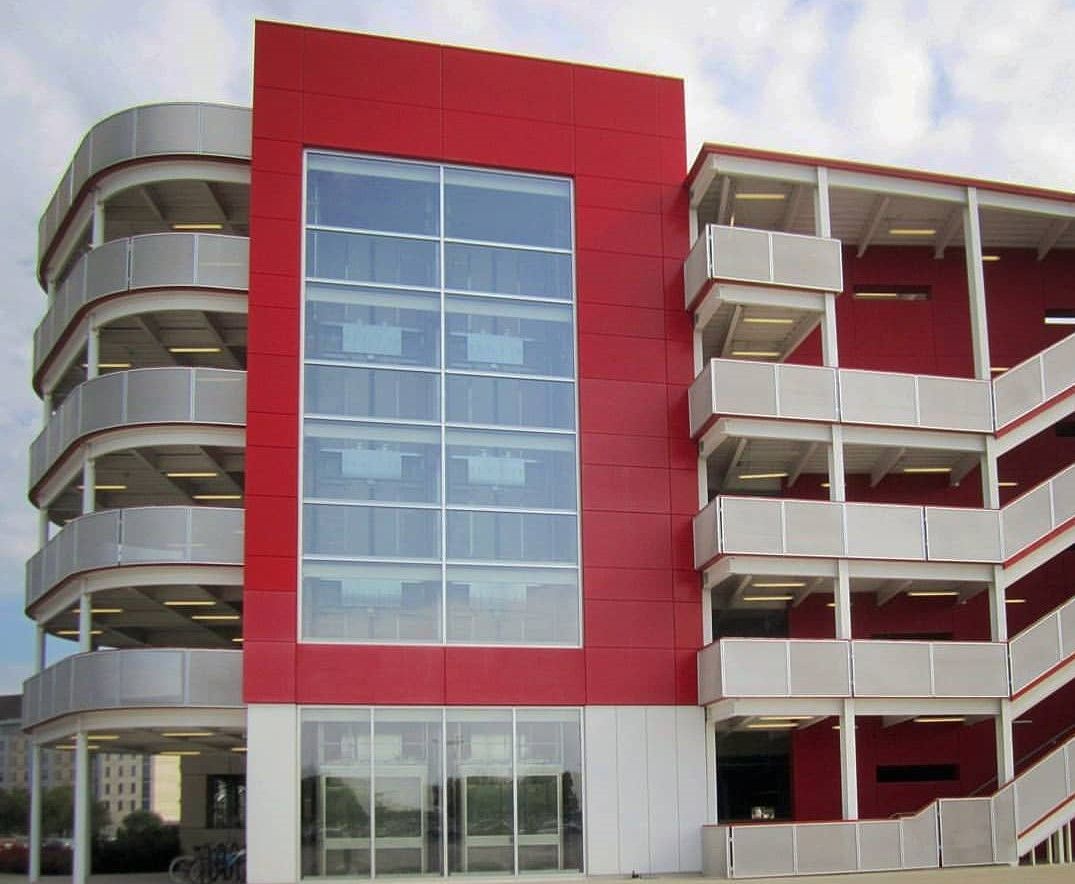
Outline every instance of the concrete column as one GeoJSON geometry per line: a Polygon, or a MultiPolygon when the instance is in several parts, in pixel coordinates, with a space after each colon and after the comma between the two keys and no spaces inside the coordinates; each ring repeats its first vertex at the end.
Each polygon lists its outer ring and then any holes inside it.
{"type": "Polygon", "coordinates": [[[94,197],[90,248],[97,248],[105,243],[105,209],[103,201],[99,197],[95,191],[94,197]]]}
{"type": "Polygon", "coordinates": [[[100,349],[100,336],[99,329],[91,316],[87,337],[86,351],[87,355],[87,379],[96,378],[99,373],[100,349]]]}
{"type": "Polygon", "coordinates": [[[828,465],[829,497],[830,501],[846,501],[845,472],[842,428],[841,424],[833,424],[831,428],[831,440],[828,450],[828,465]]]}
{"type": "Polygon", "coordinates": [[[82,474],[83,483],[82,494],[82,516],[94,512],[96,503],[95,495],[96,485],[96,477],[95,462],[89,451],[87,451],[84,462],[82,474]]]}
{"type": "Polygon", "coordinates": [[[844,819],[853,820],[858,818],[858,799],[857,754],[855,722],[855,700],[845,699],[842,703],[840,718],[840,754],[842,813],[844,819]]]}
{"type": "Polygon", "coordinates": [[[74,827],[72,869],[72,884],[87,884],[90,870],[91,833],[89,816],[90,810],[90,793],[89,749],[86,731],[80,729],[76,737],[74,805],[74,827]]]}
{"type": "Polygon", "coordinates": [[[987,380],[991,379],[989,342],[981,241],[980,222],[976,188],[968,187],[967,200],[964,210],[964,237],[974,363],[976,378],[987,380]]]}
{"type": "Polygon", "coordinates": [[[997,642],[1004,642],[1008,640],[1008,633],[1006,615],[1006,581],[1003,566],[993,566],[993,574],[988,593],[988,601],[990,620],[991,640],[997,642]]]}
{"type": "Polygon", "coordinates": [[[705,765],[707,808],[707,820],[713,823],[719,822],[718,816],[717,763],[716,750],[716,724],[709,720],[708,712],[705,713],[705,765]]]}
{"type": "Polygon", "coordinates": [[[46,667],[46,634],[44,628],[39,624],[35,624],[34,649],[34,656],[32,672],[36,674],[46,667]]]}
{"type": "Polygon", "coordinates": [[[299,827],[298,710],[294,705],[252,704],[247,708],[247,881],[253,884],[292,884],[300,878],[297,831],[299,827]]]}
{"type": "Polygon", "coordinates": [[[92,598],[90,594],[84,592],[80,599],[79,616],[79,652],[84,653],[92,651],[92,598]]]}
{"type": "Polygon", "coordinates": [[[831,218],[827,167],[816,167],[816,174],[817,183],[814,193],[815,236],[827,238],[831,237],[831,218]]]}
{"type": "Polygon", "coordinates": [[[30,750],[30,811],[28,845],[28,877],[30,882],[37,882],[41,876],[41,853],[42,789],[41,764],[41,749],[36,743],[32,743],[30,750]]]}
{"type": "Polygon", "coordinates": [[[998,789],[1014,778],[1015,774],[1015,764],[1011,709],[1010,701],[1003,698],[1000,702],[1000,713],[994,718],[997,768],[997,785],[998,789]]]}
{"type": "Polygon", "coordinates": [[[39,548],[43,547],[47,543],[50,538],[50,522],[47,508],[38,511],[38,544],[39,548]]]}
{"type": "Polygon", "coordinates": [[[823,364],[828,367],[838,367],[839,361],[836,314],[836,295],[832,293],[825,293],[824,298],[825,309],[821,327],[822,351],[823,364]]]}
{"type": "Polygon", "coordinates": [[[849,566],[847,560],[841,559],[836,561],[836,567],[837,573],[834,582],[834,633],[836,638],[840,640],[851,640],[852,636],[851,605],[851,598],[849,578],[849,566]]]}

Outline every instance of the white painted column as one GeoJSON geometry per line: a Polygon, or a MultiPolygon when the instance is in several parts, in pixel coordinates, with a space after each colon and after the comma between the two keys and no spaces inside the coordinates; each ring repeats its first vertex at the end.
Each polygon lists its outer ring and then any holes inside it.
{"type": "Polygon", "coordinates": [[[30,751],[30,810],[28,844],[28,877],[30,882],[37,882],[41,876],[41,833],[42,808],[41,749],[36,743],[32,741],[30,751]]]}
{"type": "Polygon", "coordinates": [[[708,710],[705,710],[705,772],[706,778],[707,820],[713,823],[719,822],[718,817],[717,759],[716,724],[710,718],[708,710]]]}
{"type": "Polygon", "coordinates": [[[987,380],[991,379],[988,327],[982,254],[979,211],[976,187],[967,187],[967,202],[964,208],[964,237],[974,365],[976,378],[987,380]]]}
{"type": "Polygon", "coordinates": [[[1003,698],[1000,702],[1000,712],[995,718],[995,735],[998,789],[1015,777],[1015,765],[1011,705],[1010,701],[1003,698]]]}
{"type": "MultiPolygon", "coordinates": [[[[31,882],[39,881],[41,873],[42,803],[41,749],[31,737],[30,804],[29,831],[28,836],[28,877],[31,882]]],[[[40,624],[35,624],[34,653],[32,672],[37,675],[44,667],[46,658],[45,631],[40,624]]]]}
{"type": "Polygon", "coordinates": [[[292,884],[300,878],[298,843],[300,830],[298,708],[292,705],[252,704],[247,707],[247,752],[246,756],[247,810],[247,881],[253,884],[292,884]]]}
{"type": "Polygon", "coordinates": [[[47,509],[38,510],[38,546],[40,550],[50,540],[50,522],[47,509]]]}
{"type": "Polygon", "coordinates": [[[91,237],[90,248],[97,248],[103,244],[105,240],[105,211],[104,202],[100,199],[99,195],[96,191],[94,195],[91,237]]]}
{"type": "Polygon", "coordinates": [[[79,608],[79,653],[85,653],[92,651],[92,596],[85,592],[81,596],[79,608]]]}
{"type": "Polygon", "coordinates": [[[842,812],[843,820],[856,820],[859,814],[858,805],[857,753],[855,721],[855,700],[845,698],[842,702],[840,717],[840,755],[842,812]]]}
{"type": "Polygon", "coordinates": [[[89,322],[86,347],[87,361],[86,375],[87,379],[97,378],[99,373],[100,351],[100,336],[99,329],[91,315],[89,322]]]}
{"type": "Polygon", "coordinates": [[[80,728],[76,736],[75,762],[74,821],[72,868],[72,884],[86,884],[89,876],[91,843],[90,834],[90,796],[89,749],[86,731],[80,728]]]}
{"type": "Polygon", "coordinates": [[[87,448],[83,465],[82,476],[83,485],[82,492],[82,516],[94,512],[96,503],[96,478],[95,461],[92,456],[92,452],[87,448]]]}

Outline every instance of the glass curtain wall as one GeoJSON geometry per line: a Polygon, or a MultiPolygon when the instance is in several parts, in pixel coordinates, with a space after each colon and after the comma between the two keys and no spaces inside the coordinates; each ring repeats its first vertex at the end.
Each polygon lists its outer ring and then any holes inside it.
{"type": "Polygon", "coordinates": [[[553,645],[578,645],[580,640],[572,186],[569,180],[310,152],[307,158],[303,469],[303,638],[316,641],[553,645]]]}
{"type": "Polygon", "coordinates": [[[578,709],[306,709],[302,717],[302,865],[304,877],[468,874],[582,871],[581,727],[578,709]]]}

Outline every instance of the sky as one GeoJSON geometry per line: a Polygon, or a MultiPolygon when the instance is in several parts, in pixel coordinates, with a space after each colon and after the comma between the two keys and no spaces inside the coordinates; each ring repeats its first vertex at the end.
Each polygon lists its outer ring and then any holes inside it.
{"type": "MultiPolygon", "coordinates": [[[[0,693],[18,692],[31,667],[33,629],[23,615],[24,562],[36,549],[37,516],[27,501],[27,448],[41,426],[41,405],[30,389],[31,335],[46,306],[34,274],[37,221],[84,132],[99,119],[129,106],[175,99],[249,104],[254,17],[555,58],[683,77],[686,82],[689,161],[706,140],[934,170],[1068,190],[1075,189],[1075,91],[1070,84],[1070,50],[1075,44],[1075,0],[716,0],[259,0],[3,0],[0,36],[0,118],[9,127],[0,139],[0,277],[4,282],[0,348],[0,463],[0,693]]],[[[50,661],[71,650],[70,643],[50,643],[50,661]]]]}

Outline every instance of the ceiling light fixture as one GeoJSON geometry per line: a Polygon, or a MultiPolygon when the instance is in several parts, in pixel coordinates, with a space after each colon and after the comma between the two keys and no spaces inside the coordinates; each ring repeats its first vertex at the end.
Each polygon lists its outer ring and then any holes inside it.
{"type": "Polygon", "coordinates": [[[207,737],[212,736],[214,732],[208,731],[175,731],[173,732],[163,732],[160,736],[167,738],[184,738],[207,737]]]}
{"type": "Polygon", "coordinates": [[[168,471],[163,474],[169,478],[212,478],[216,477],[220,474],[214,471],[168,471]]]}
{"type": "Polygon", "coordinates": [[[787,582],[752,582],[751,585],[754,588],[780,589],[789,588],[800,588],[806,585],[804,581],[789,581],[787,582]]]}
{"type": "Polygon", "coordinates": [[[175,346],[168,347],[168,351],[173,354],[213,354],[222,352],[222,348],[218,347],[204,346],[175,346]]]}
{"type": "Polygon", "coordinates": [[[163,756],[176,757],[198,756],[202,753],[197,750],[169,750],[165,751],[161,751],[159,754],[163,756]]]}
{"type": "Polygon", "coordinates": [[[858,291],[854,293],[854,299],[874,299],[891,300],[901,298],[900,293],[892,291],[858,291]]]}
{"type": "MultiPolygon", "coordinates": [[[[81,632],[77,629],[61,629],[56,631],[56,636],[79,636],[81,632]]],[[[103,630],[97,629],[90,630],[90,635],[99,635],[103,634],[103,630]]]]}
{"type": "Polygon", "coordinates": [[[778,201],[787,199],[787,194],[780,192],[741,192],[735,194],[735,199],[746,201],[778,201]]]}
{"type": "Polygon", "coordinates": [[[790,318],[760,317],[746,317],[741,321],[747,324],[785,325],[790,325],[794,324],[795,320],[790,318]]]}
{"type": "Polygon", "coordinates": [[[927,236],[932,236],[936,234],[936,228],[928,227],[893,227],[888,230],[889,235],[898,236],[922,237],[927,236]]]}
{"type": "Polygon", "coordinates": [[[216,601],[212,600],[166,600],[163,605],[170,607],[211,607],[216,605],[216,601]]]}
{"type": "Polygon", "coordinates": [[[223,230],[224,224],[220,222],[179,222],[172,224],[172,229],[178,231],[208,231],[223,230]]]}
{"type": "Polygon", "coordinates": [[[946,474],[951,473],[952,467],[929,466],[931,467],[906,467],[901,471],[905,474],[946,474]]]}
{"type": "Polygon", "coordinates": [[[231,747],[230,751],[238,753],[246,753],[248,749],[244,746],[240,746],[238,747],[231,747]]]}
{"type": "Polygon", "coordinates": [[[205,501],[225,501],[242,500],[242,494],[194,494],[191,499],[205,501]]]}
{"type": "Polygon", "coordinates": [[[244,638],[240,636],[241,637],[234,637],[230,640],[234,643],[240,644],[244,643],[244,638]]]}
{"type": "Polygon", "coordinates": [[[981,260],[984,262],[997,262],[1001,260],[1001,256],[994,254],[983,254],[981,260]]]}
{"type": "Polygon", "coordinates": [[[87,739],[91,741],[115,741],[119,739],[119,734],[88,734],[87,739]]]}
{"type": "Polygon", "coordinates": [[[763,596],[743,596],[742,600],[745,602],[782,602],[794,600],[794,595],[765,595],[763,596]]]}
{"type": "Polygon", "coordinates": [[[752,480],[773,479],[784,478],[788,476],[788,472],[770,472],[766,473],[755,473],[739,474],[737,479],[744,480],[752,480]]]}
{"type": "Polygon", "coordinates": [[[746,725],[747,729],[768,730],[779,730],[794,729],[799,726],[797,722],[760,722],[746,725]]]}
{"type": "Polygon", "coordinates": [[[1016,481],[1012,480],[1002,480],[998,482],[998,487],[1007,488],[1016,487],[1020,484],[1016,481]]]}
{"type": "Polygon", "coordinates": [[[1023,604],[1027,603],[1027,598],[1006,598],[1005,601],[1006,604],[1023,604]]]}
{"type": "Polygon", "coordinates": [[[1049,325],[1075,325],[1075,314],[1071,315],[1066,315],[1059,313],[1047,313],[1044,319],[1044,324],[1049,325]]]}
{"type": "Polygon", "coordinates": [[[911,591],[906,594],[910,597],[927,598],[954,597],[959,595],[959,591],[942,591],[938,590],[934,591],[911,591]]]}
{"type": "Polygon", "coordinates": [[[756,351],[746,350],[742,350],[738,351],[733,351],[732,356],[737,357],[773,358],[778,357],[782,355],[780,351],[764,351],[760,350],[756,351]]]}
{"type": "Polygon", "coordinates": [[[914,723],[930,724],[953,723],[963,723],[966,719],[962,716],[921,716],[913,719],[914,723]]]}
{"type": "Polygon", "coordinates": [[[1011,367],[1009,366],[992,366],[990,369],[991,373],[1003,373],[1009,371],[1011,367]]]}
{"type": "Polygon", "coordinates": [[[216,622],[233,621],[239,621],[242,617],[237,614],[197,614],[191,616],[191,619],[197,621],[212,621],[216,622]]]}
{"type": "Polygon", "coordinates": [[[119,614],[123,613],[124,609],[116,607],[102,607],[100,608],[91,608],[91,614],[119,614]]]}

